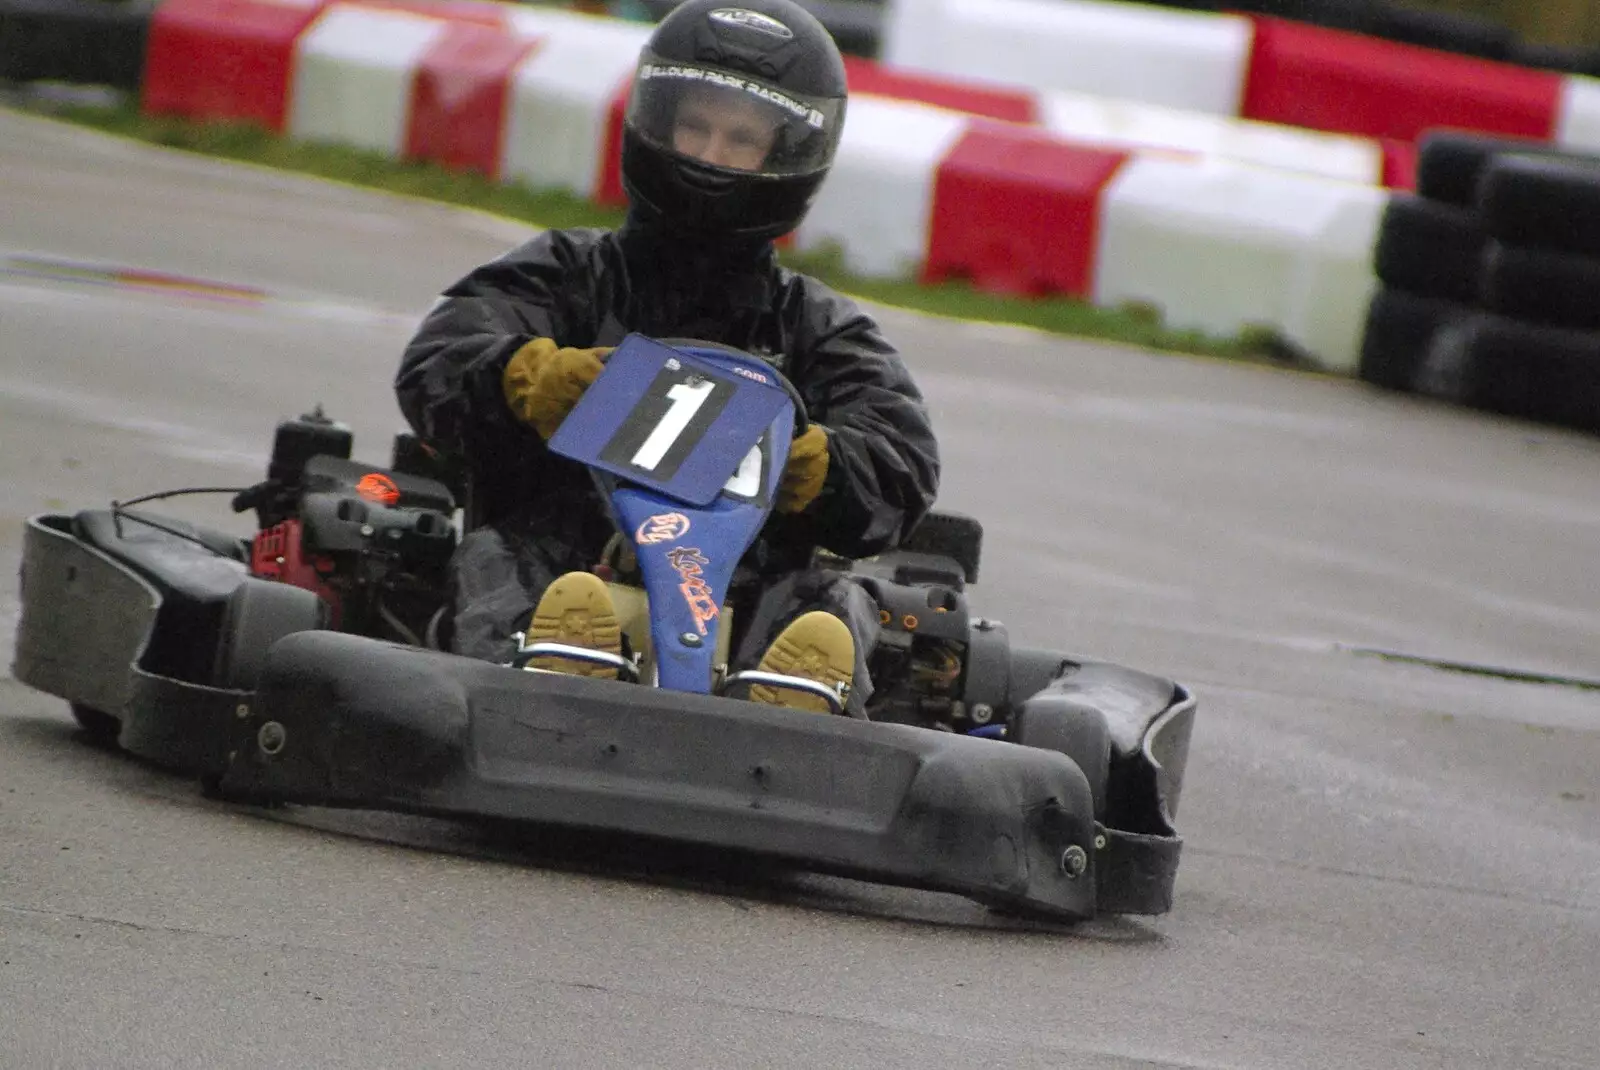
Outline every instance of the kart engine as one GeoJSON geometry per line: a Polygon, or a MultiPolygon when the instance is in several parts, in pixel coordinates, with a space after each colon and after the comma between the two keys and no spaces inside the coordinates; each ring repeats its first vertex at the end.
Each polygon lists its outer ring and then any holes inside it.
{"type": "Polygon", "coordinates": [[[875,686],[868,712],[872,720],[911,724],[942,731],[968,732],[982,729],[1001,718],[1009,700],[1011,647],[1004,625],[972,614],[964,588],[976,577],[982,533],[976,521],[956,514],[931,514],[905,545],[876,559],[854,562],[850,569],[878,605],[881,633],[867,663],[875,686]]]}
{"type": "Polygon", "coordinates": [[[418,645],[443,598],[446,565],[456,545],[455,502],[450,490],[438,481],[350,460],[353,438],[350,428],[327,418],[320,410],[278,424],[266,480],[235,497],[234,511],[256,510],[260,530],[253,538],[249,564],[252,575],[309,589],[330,605],[333,627],[345,631],[393,638],[418,645]]]}

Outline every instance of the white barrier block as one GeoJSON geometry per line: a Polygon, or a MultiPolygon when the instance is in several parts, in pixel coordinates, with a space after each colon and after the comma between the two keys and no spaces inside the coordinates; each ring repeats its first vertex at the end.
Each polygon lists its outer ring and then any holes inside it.
{"type": "Polygon", "coordinates": [[[1169,108],[1156,105],[1056,90],[1040,94],[1040,121],[1043,126],[1066,137],[1116,148],[1169,150],[1223,158],[1256,165],[1341,180],[1377,184],[1383,179],[1383,153],[1376,140],[1169,108]]]}
{"type": "Polygon", "coordinates": [[[1271,326],[1305,350],[1325,370],[1348,373],[1355,371],[1367,305],[1377,285],[1372,260],[1381,216],[1390,193],[1382,189],[1267,170],[1215,159],[1199,162],[1135,159],[1108,186],[1103,201],[1094,302],[1105,305],[1145,301],[1162,309],[1168,326],[1226,335],[1252,325],[1271,326]]]}
{"type": "Polygon", "coordinates": [[[509,24],[514,31],[526,37],[537,38],[569,36],[584,37],[607,33],[613,34],[611,40],[623,44],[634,42],[630,50],[635,57],[653,30],[652,26],[601,15],[594,15],[558,8],[517,3],[507,5],[509,24]]]}
{"type": "Polygon", "coordinates": [[[887,65],[1038,89],[1060,89],[1230,116],[1238,114],[1253,41],[1253,23],[1240,16],[1188,12],[1145,5],[1087,0],[890,0],[891,10],[885,21],[881,56],[887,65]]]}
{"type": "Polygon", "coordinates": [[[399,156],[405,147],[414,77],[425,54],[448,28],[447,21],[404,12],[333,4],[297,40],[291,84],[287,134],[294,138],[338,143],[399,156]]]}
{"type": "Polygon", "coordinates": [[[502,154],[502,174],[508,178],[521,178],[538,187],[560,187],[587,198],[597,191],[612,102],[631,79],[641,49],[653,28],[640,24],[582,16],[554,10],[531,8],[513,13],[513,23],[518,33],[543,39],[541,43],[515,73],[502,154]]]}
{"type": "Polygon", "coordinates": [[[896,277],[913,274],[925,260],[935,182],[940,164],[969,125],[971,117],[921,104],[869,97],[851,98],[842,139],[832,170],[795,238],[801,250],[832,242],[842,249],[848,270],[863,276],[896,277]]]}
{"type": "Polygon", "coordinates": [[[1563,80],[1555,132],[1555,142],[1562,147],[1591,152],[1600,152],[1600,80],[1578,75],[1568,75],[1563,80]]]}

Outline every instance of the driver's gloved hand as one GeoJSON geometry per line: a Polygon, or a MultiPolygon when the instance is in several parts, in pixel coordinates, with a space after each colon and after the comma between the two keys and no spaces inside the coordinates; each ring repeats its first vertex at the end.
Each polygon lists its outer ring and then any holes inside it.
{"type": "Polygon", "coordinates": [[[829,464],[827,433],[822,425],[813,423],[799,436],[792,440],[787,461],[780,480],[775,507],[778,512],[799,513],[814,501],[822,490],[829,464]]]}
{"type": "Polygon", "coordinates": [[[585,389],[597,379],[604,367],[602,358],[612,351],[611,347],[582,348],[560,347],[550,338],[536,338],[521,347],[508,362],[502,377],[504,395],[511,410],[517,418],[533,426],[544,439],[549,439],[576,404],[585,389]]]}

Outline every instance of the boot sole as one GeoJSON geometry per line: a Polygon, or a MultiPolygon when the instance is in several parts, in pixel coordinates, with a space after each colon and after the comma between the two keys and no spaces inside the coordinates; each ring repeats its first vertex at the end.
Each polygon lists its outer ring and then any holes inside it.
{"type": "MultiPolygon", "coordinates": [[[[855,660],[854,640],[848,628],[839,618],[822,611],[812,611],[801,616],[783,630],[764,654],[758,666],[760,671],[800,677],[829,686],[852,683],[855,660]]],[[[766,685],[751,685],[748,698],[756,703],[818,713],[832,712],[825,699],[797,690],[766,685]]]]}
{"type": "MultiPolygon", "coordinates": [[[[570,573],[558,578],[546,591],[537,605],[525,636],[526,643],[553,642],[621,655],[621,632],[619,620],[607,585],[601,578],[590,573],[570,573]]],[[[618,674],[615,668],[553,656],[533,658],[530,664],[533,668],[594,678],[616,679],[618,674]]]]}

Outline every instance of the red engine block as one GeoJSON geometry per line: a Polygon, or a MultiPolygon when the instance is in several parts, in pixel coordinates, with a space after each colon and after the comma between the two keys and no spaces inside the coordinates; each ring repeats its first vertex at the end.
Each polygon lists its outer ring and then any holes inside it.
{"type": "Polygon", "coordinates": [[[253,540],[250,571],[254,576],[307,589],[321,597],[331,607],[333,627],[338,627],[341,604],[340,594],[326,581],[336,567],[333,559],[325,556],[307,556],[304,551],[302,523],[297,519],[291,518],[259,532],[253,540]]]}

